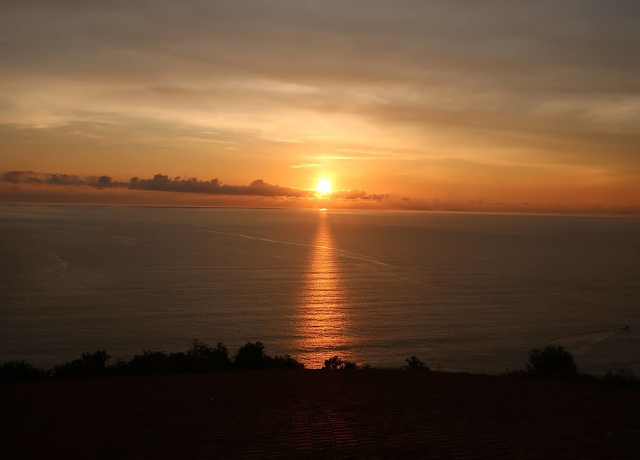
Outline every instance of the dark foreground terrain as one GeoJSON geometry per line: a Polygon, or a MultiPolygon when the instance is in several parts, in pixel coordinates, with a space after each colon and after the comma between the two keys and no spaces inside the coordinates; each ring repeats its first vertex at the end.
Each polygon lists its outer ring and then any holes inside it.
{"type": "Polygon", "coordinates": [[[295,458],[323,457],[364,458],[640,458],[640,391],[589,383],[574,383],[434,372],[309,370],[293,371],[230,372],[168,376],[92,378],[0,386],[0,458],[243,458],[279,457],[295,458]]]}

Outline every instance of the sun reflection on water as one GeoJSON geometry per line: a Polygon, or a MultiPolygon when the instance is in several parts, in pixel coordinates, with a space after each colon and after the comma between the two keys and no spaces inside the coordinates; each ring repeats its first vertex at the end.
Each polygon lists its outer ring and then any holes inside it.
{"type": "Polygon", "coordinates": [[[309,368],[321,368],[325,360],[336,354],[343,356],[348,341],[346,336],[347,316],[346,318],[344,291],[336,251],[332,249],[333,244],[327,220],[328,216],[324,213],[319,213],[319,224],[307,269],[304,275],[304,285],[300,300],[298,320],[298,341],[296,348],[302,352],[297,358],[309,368]]]}

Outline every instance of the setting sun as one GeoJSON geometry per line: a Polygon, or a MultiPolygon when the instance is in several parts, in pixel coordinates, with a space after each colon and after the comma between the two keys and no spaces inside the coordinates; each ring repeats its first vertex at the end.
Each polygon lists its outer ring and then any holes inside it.
{"type": "Polygon", "coordinates": [[[318,182],[317,186],[317,190],[323,194],[330,193],[332,189],[329,180],[325,179],[323,179],[318,182]]]}

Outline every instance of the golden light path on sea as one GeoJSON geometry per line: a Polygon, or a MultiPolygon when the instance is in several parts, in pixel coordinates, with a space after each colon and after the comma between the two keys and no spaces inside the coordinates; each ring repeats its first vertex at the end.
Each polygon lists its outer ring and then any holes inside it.
{"type": "Polygon", "coordinates": [[[294,348],[301,350],[301,355],[295,356],[309,368],[321,368],[325,360],[337,354],[345,359],[344,351],[350,341],[347,334],[348,324],[348,317],[346,313],[346,297],[337,253],[334,248],[328,220],[331,214],[324,212],[319,212],[317,230],[304,279],[303,288],[300,298],[297,331],[298,338],[294,348]]]}

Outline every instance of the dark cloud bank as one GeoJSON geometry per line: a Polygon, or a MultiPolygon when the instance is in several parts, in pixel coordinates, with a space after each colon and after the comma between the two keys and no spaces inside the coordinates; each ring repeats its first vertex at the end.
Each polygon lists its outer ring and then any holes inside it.
{"type": "MultiPolygon", "coordinates": [[[[75,175],[38,173],[31,171],[10,171],[2,174],[0,181],[15,184],[74,186],[84,186],[99,189],[113,188],[135,190],[172,192],[193,193],[216,195],[249,196],[291,198],[312,198],[316,196],[316,192],[312,190],[299,189],[269,184],[260,179],[252,181],[250,185],[233,185],[223,184],[217,179],[204,181],[193,178],[170,177],[166,175],[157,174],[151,179],[143,179],[135,176],[128,181],[115,181],[107,175],[82,177],[75,175]]],[[[331,194],[331,198],[350,200],[368,200],[379,201],[389,197],[385,194],[368,194],[364,191],[354,190],[352,191],[336,191],[331,194]]]]}

